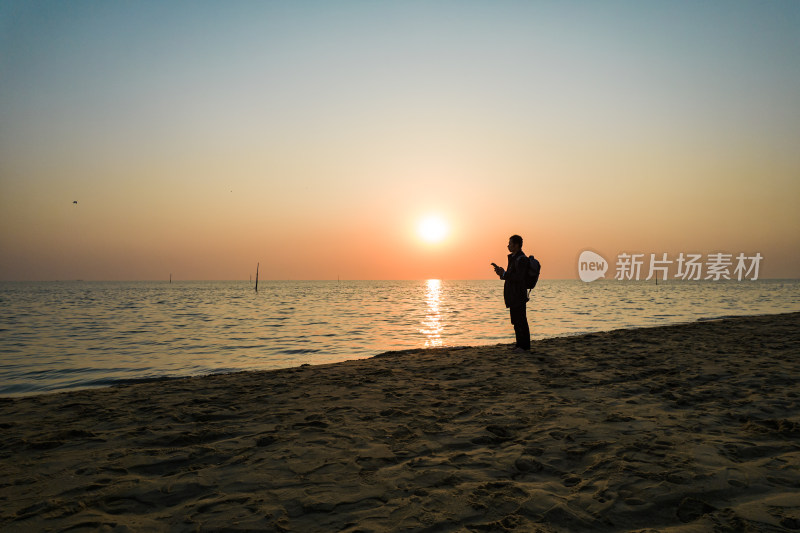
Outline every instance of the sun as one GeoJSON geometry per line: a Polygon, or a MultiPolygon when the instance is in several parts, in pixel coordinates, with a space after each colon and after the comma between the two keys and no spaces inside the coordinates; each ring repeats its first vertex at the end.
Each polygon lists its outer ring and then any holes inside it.
{"type": "Polygon", "coordinates": [[[448,227],[445,221],[439,216],[432,215],[421,220],[418,226],[418,232],[420,237],[425,241],[432,243],[436,243],[442,241],[447,235],[448,231],[448,227]]]}

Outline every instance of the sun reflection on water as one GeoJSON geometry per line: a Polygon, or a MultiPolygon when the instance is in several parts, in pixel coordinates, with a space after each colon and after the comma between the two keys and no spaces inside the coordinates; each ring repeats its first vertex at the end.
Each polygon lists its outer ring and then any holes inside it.
{"type": "Polygon", "coordinates": [[[441,303],[441,280],[437,279],[430,279],[426,281],[426,301],[427,307],[425,316],[422,322],[422,329],[419,330],[425,337],[425,347],[440,347],[443,345],[442,336],[443,326],[442,326],[440,309],[441,303]]]}

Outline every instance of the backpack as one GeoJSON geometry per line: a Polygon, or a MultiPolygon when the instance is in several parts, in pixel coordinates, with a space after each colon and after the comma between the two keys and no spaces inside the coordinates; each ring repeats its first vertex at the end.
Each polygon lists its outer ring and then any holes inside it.
{"type": "Polygon", "coordinates": [[[526,274],[525,281],[525,285],[529,292],[535,287],[538,281],[540,275],[541,267],[540,262],[532,255],[528,257],[529,265],[526,274]]]}

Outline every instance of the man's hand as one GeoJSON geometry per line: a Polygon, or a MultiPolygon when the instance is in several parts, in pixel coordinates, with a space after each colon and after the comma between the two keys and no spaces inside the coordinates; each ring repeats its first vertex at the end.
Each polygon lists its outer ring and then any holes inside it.
{"type": "Polygon", "coordinates": [[[495,263],[491,263],[491,264],[494,268],[495,273],[499,276],[502,277],[504,273],[504,269],[500,267],[496,264],[495,263]]]}

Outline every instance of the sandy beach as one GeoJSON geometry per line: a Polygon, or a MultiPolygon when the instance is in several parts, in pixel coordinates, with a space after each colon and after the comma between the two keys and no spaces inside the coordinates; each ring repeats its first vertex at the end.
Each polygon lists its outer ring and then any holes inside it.
{"type": "Polygon", "coordinates": [[[161,381],[0,401],[0,527],[4,531],[518,531],[800,531],[800,312],[555,338],[534,342],[531,355],[511,353],[507,345],[414,350],[327,365],[161,381]]]}

